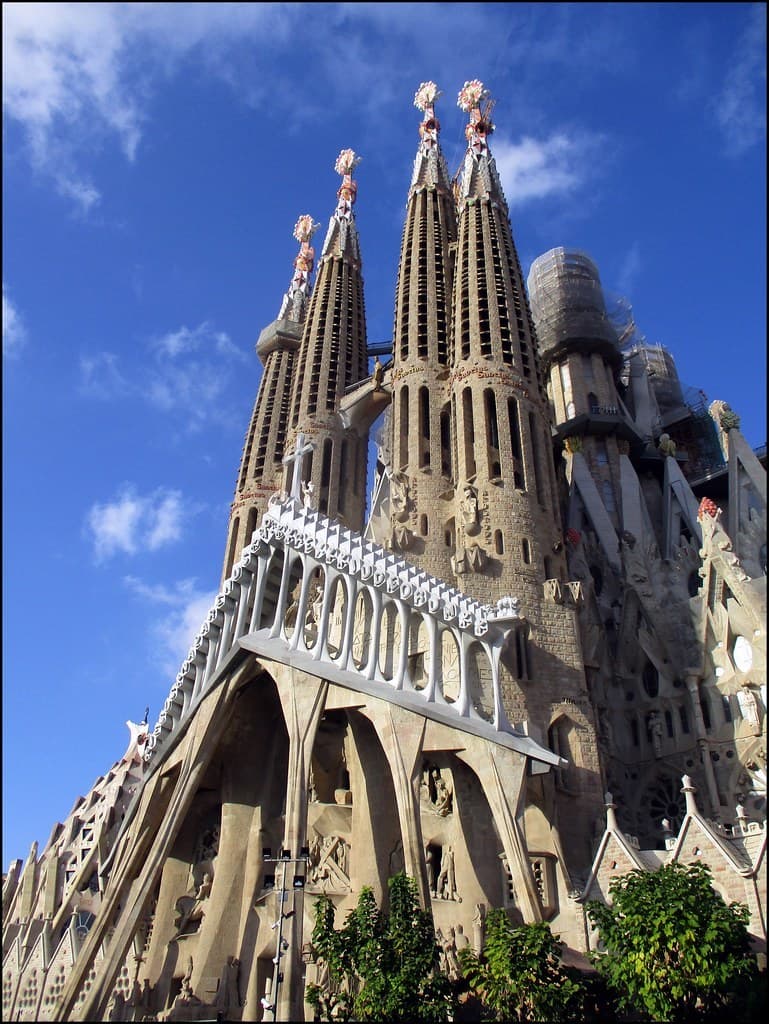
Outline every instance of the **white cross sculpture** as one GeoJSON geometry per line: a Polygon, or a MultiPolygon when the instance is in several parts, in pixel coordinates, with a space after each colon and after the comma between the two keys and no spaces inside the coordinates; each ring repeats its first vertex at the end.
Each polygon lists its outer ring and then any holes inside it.
{"type": "Polygon", "coordinates": [[[302,473],[302,467],[304,456],[314,450],[314,444],[307,441],[303,433],[298,433],[296,440],[296,445],[293,452],[284,456],[281,462],[285,465],[294,464],[290,495],[290,498],[298,501],[301,495],[302,473]]]}

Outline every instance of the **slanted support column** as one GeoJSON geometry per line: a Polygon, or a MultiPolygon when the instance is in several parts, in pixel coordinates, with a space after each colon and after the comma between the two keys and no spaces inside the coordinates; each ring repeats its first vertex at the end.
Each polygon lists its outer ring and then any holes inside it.
{"type": "Polygon", "coordinates": [[[518,825],[516,815],[526,781],[526,757],[505,748],[491,745],[478,738],[467,735],[466,749],[457,752],[457,756],[471,767],[478,777],[491,810],[512,875],[513,883],[519,902],[519,908],[526,922],[532,923],[542,921],[542,913],[529,860],[525,839],[518,825]]]}
{"type": "Polygon", "coordinates": [[[373,702],[363,712],[372,722],[385,752],[392,774],[400,825],[406,873],[416,881],[420,902],[423,908],[429,909],[430,901],[424,853],[418,792],[416,785],[425,731],[425,719],[395,705],[373,702]]]}
{"type": "Polygon", "coordinates": [[[127,949],[137,930],[166,859],[228,720],[231,702],[246,673],[253,670],[253,663],[246,663],[201,703],[179,755],[180,764],[178,777],[168,798],[163,791],[168,782],[163,771],[150,776],[144,788],[134,819],[157,823],[156,832],[146,827],[136,833],[123,858],[114,865],[99,913],[84,942],[83,947],[66,983],[55,1019],[103,1020],[117,974],[124,960],[127,949]],[[116,926],[85,1001],[73,1015],[73,1008],[84,981],[113,921],[116,926]],[[116,918],[119,905],[124,911],[116,918]]]}
{"type": "Polygon", "coordinates": [[[714,814],[720,816],[720,802],[714,770],[710,755],[710,746],[701,709],[699,687],[700,678],[698,673],[686,672],[686,683],[691,701],[697,737],[697,741],[709,796],[714,814]]]}
{"type": "MultiPolygon", "coordinates": [[[[289,739],[289,758],[285,809],[284,848],[291,851],[292,858],[298,857],[301,847],[306,845],[308,782],[313,747],[318,726],[325,704],[329,685],[326,681],[288,666],[275,663],[273,673],[282,707],[289,739]]],[[[301,954],[302,940],[302,914],[296,914],[283,924],[283,934],[289,945],[281,964],[283,979],[278,992],[276,1020],[302,1020],[304,1015],[301,954]]]]}

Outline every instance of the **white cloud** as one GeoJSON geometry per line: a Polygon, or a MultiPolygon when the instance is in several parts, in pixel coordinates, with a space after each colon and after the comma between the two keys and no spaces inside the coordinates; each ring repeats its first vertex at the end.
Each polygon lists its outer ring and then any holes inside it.
{"type": "Polygon", "coordinates": [[[84,395],[102,400],[109,400],[129,394],[132,390],[130,383],[123,375],[119,367],[119,357],[113,353],[104,351],[93,355],[80,357],[80,392],[84,395]]]}
{"type": "Polygon", "coordinates": [[[152,629],[163,668],[168,674],[175,674],[188,653],[192,643],[214,602],[218,592],[198,588],[196,579],[184,579],[170,586],[159,584],[148,584],[136,577],[126,576],[123,581],[132,592],[150,604],[167,608],[165,615],[155,616],[152,629]]]}
{"type": "Polygon", "coordinates": [[[153,357],[152,363],[142,367],[141,374],[133,372],[130,376],[123,372],[118,356],[108,350],[83,356],[80,360],[80,391],[84,396],[105,400],[135,396],[162,412],[181,413],[186,430],[194,432],[222,415],[222,401],[231,386],[234,364],[248,362],[248,357],[232,341],[227,333],[216,329],[207,321],[194,328],[183,327],[151,340],[147,343],[153,357]]]}
{"type": "Polygon", "coordinates": [[[727,144],[727,153],[732,156],[739,156],[764,139],[766,132],[766,7],[762,4],[754,4],[748,12],[748,22],[741,36],[735,51],[727,62],[728,69],[720,92],[713,103],[713,112],[727,144]]]}
{"type": "Polygon", "coordinates": [[[173,70],[174,62],[198,45],[205,45],[203,60],[216,65],[223,41],[241,42],[246,34],[259,32],[266,24],[273,39],[285,38],[288,20],[295,18],[292,5],[209,3],[176,5],[162,3],[11,3],[3,5],[3,104],[6,115],[21,127],[32,166],[52,179],[59,193],[75,202],[85,213],[101,199],[98,189],[80,169],[85,155],[99,146],[104,139],[117,141],[128,160],[133,160],[139,144],[152,81],[173,70]]]}
{"type": "Polygon", "coordinates": [[[570,135],[565,132],[558,132],[543,139],[525,136],[518,142],[512,142],[495,135],[491,147],[509,204],[513,206],[532,200],[572,193],[585,184],[590,168],[595,165],[589,158],[601,140],[596,136],[585,134],[570,135]]]}
{"type": "Polygon", "coordinates": [[[631,296],[635,287],[642,269],[642,263],[640,245],[636,239],[631,245],[624,257],[617,274],[617,286],[622,296],[631,296]]]}
{"type": "Polygon", "coordinates": [[[7,293],[5,283],[3,283],[2,298],[2,340],[4,356],[15,357],[25,345],[27,338],[27,330],[22,318],[7,293]]]}
{"type": "Polygon", "coordinates": [[[125,485],[114,499],[101,504],[95,503],[88,512],[86,523],[94,548],[94,554],[97,562],[103,562],[118,553],[133,555],[143,551],[153,551],[180,538],[184,514],[181,492],[159,489],[146,496],[138,495],[132,485],[125,485]]]}
{"type": "Polygon", "coordinates": [[[430,38],[430,61],[449,96],[459,88],[463,74],[456,71],[455,41],[460,33],[467,53],[484,52],[484,63],[543,68],[579,66],[603,74],[628,65],[630,57],[621,18],[607,8],[596,9],[588,22],[567,5],[540,11],[533,5],[438,5],[429,4],[141,3],[5,4],[3,10],[4,106],[9,121],[21,127],[33,165],[50,176],[58,189],[86,212],[100,200],[99,187],[84,170],[88,156],[105,143],[118,143],[128,159],[134,159],[148,121],[153,92],[189,58],[204,72],[228,83],[243,102],[259,108],[281,96],[287,131],[324,114],[330,97],[353,96],[358,113],[395,105],[402,110],[403,88],[413,90],[424,70],[425,53],[412,45],[415,37],[430,38]],[[301,59],[308,52],[314,53],[314,88],[308,91],[301,59]]]}

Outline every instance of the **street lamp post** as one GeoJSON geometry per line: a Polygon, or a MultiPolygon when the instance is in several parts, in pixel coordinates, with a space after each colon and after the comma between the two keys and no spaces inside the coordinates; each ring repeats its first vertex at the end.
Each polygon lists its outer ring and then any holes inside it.
{"type": "Polygon", "coordinates": [[[309,858],[309,847],[301,847],[299,857],[293,857],[289,849],[281,849],[279,857],[273,857],[271,848],[263,848],[263,861],[265,865],[272,864],[276,865],[276,875],[264,873],[264,888],[275,887],[278,906],[277,918],[271,927],[277,931],[276,940],[276,952],[273,960],[274,968],[272,980],[268,978],[261,1002],[264,1012],[263,1019],[267,1021],[277,1021],[277,1010],[280,986],[283,981],[283,973],[281,969],[281,959],[291,946],[283,935],[283,922],[294,916],[295,908],[286,911],[285,907],[290,892],[304,889],[306,875],[295,870],[291,887],[287,886],[287,876],[289,865],[301,865],[306,868],[309,858]],[[279,880],[279,887],[275,884],[279,880]]]}

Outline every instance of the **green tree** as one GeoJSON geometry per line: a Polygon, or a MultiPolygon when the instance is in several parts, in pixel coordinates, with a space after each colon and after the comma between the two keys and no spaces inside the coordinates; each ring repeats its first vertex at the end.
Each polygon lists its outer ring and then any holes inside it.
{"type": "Polygon", "coordinates": [[[590,957],[609,988],[617,994],[619,1010],[641,1012],[656,1021],[667,1022],[718,1017],[731,1010],[731,1016],[739,1019],[746,1010],[744,997],[754,986],[757,968],[746,926],[750,916],[747,908],[737,903],[727,904],[711,885],[709,867],[699,863],[689,866],[675,863],[650,872],[635,870],[610,882],[609,888],[610,906],[594,900],[585,906],[593,931],[597,928],[604,951],[590,957]]]}
{"type": "Polygon", "coordinates": [[[307,999],[321,1019],[332,1020],[439,1022],[447,1020],[453,1007],[450,981],[438,969],[438,951],[431,915],[420,909],[415,882],[403,873],[389,880],[390,911],[387,915],[377,907],[372,890],[368,886],[362,889],[357,905],[348,915],[343,927],[337,931],[334,926],[335,907],[329,897],[323,894],[316,902],[316,919],[312,941],[317,955],[328,974],[322,983],[308,986],[307,999]]]}
{"type": "Polygon", "coordinates": [[[459,956],[464,976],[473,994],[481,1001],[484,1017],[496,1020],[533,1021],[578,1021],[582,1016],[584,989],[577,972],[564,966],[559,959],[562,946],[558,937],[553,935],[547,923],[528,924],[514,927],[503,909],[489,911],[486,924],[486,937],[481,957],[469,948],[461,949],[459,956]]]}

